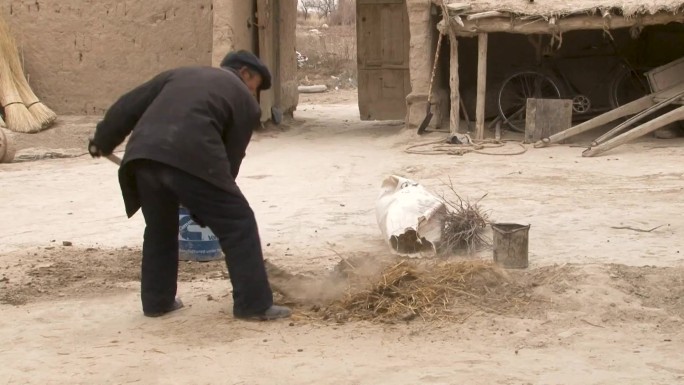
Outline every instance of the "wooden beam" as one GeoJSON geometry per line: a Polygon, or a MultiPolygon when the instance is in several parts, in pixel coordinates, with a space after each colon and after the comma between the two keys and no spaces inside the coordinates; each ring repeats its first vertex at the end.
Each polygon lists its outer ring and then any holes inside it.
{"type": "Polygon", "coordinates": [[[475,20],[466,20],[463,27],[455,27],[458,34],[487,33],[501,32],[527,34],[548,34],[556,32],[564,32],[574,30],[613,29],[630,27],[636,25],[643,26],[665,24],[672,22],[684,22],[684,13],[659,13],[654,15],[641,15],[628,18],[621,17],[583,16],[571,16],[559,19],[552,25],[545,19],[530,21],[500,17],[475,20]]]}
{"type": "Polygon", "coordinates": [[[459,76],[459,67],[458,40],[456,34],[450,31],[449,37],[450,45],[450,74],[449,78],[450,92],[450,133],[453,134],[458,133],[460,128],[460,93],[459,89],[460,85],[459,76]]]}
{"type": "Polygon", "coordinates": [[[487,12],[483,12],[472,14],[467,15],[466,18],[468,20],[475,20],[494,17],[503,17],[508,16],[508,14],[504,12],[496,11],[485,11],[487,12]]]}
{"type": "Polygon", "coordinates": [[[488,41],[488,33],[480,33],[478,36],[478,64],[477,87],[476,121],[476,139],[481,140],[484,138],[484,131],[486,87],[487,63],[488,41]]]}
{"type": "Polygon", "coordinates": [[[449,3],[451,4],[446,4],[446,7],[448,11],[458,12],[461,11],[467,10],[471,8],[471,5],[467,3],[449,3]]]}

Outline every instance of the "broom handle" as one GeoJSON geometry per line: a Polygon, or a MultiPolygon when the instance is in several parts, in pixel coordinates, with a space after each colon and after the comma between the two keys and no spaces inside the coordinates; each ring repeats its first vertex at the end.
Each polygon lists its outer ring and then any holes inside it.
{"type": "Polygon", "coordinates": [[[430,106],[432,93],[433,84],[440,53],[440,51],[443,35],[440,30],[440,32],[438,40],[434,63],[429,86],[428,95],[428,106],[430,106]]]}
{"type": "Polygon", "coordinates": [[[117,165],[121,165],[121,158],[116,155],[112,154],[104,156],[106,157],[106,158],[117,165]]]}

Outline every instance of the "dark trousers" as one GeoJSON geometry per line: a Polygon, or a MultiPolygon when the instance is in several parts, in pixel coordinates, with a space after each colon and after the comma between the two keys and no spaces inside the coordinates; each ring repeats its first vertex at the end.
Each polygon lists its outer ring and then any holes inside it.
{"type": "Polygon", "coordinates": [[[183,171],[161,163],[147,160],[136,160],[131,166],[135,175],[136,186],[146,224],[143,246],[141,293],[144,312],[166,311],[174,302],[177,288],[178,258],[179,205],[183,205],[204,225],[208,226],[218,238],[223,251],[233,288],[234,310],[235,316],[246,316],[262,313],[274,303],[264,264],[257,224],[252,210],[236,184],[229,192],[183,171]]]}

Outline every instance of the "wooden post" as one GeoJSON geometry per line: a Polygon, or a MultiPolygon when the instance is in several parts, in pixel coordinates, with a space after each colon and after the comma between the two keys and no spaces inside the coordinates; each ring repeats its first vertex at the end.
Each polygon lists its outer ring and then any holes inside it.
{"type": "Polygon", "coordinates": [[[450,108],[450,133],[454,134],[459,132],[460,124],[460,106],[459,75],[458,71],[459,69],[458,42],[456,34],[450,31],[449,30],[450,52],[450,100],[451,105],[450,108]]]}
{"type": "Polygon", "coordinates": [[[476,121],[477,132],[476,133],[476,139],[481,140],[484,138],[485,110],[486,85],[487,63],[488,37],[488,33],[480,33],[478,36],[478,66],[477,89],[476,121]]]}

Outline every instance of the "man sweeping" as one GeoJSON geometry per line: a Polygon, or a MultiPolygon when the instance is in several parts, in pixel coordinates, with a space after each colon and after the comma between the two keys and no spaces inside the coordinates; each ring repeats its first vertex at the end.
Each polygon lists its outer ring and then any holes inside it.
{"type": "Polygon", "coordinates": [[[143,311],[146,316],[156,317],[181,308],[184,304],[176,298],[178,266],[178,209],[181,204],[190,211],[198,224],[209,227],[218,238],[225,257],[233,289],[234,316],[238,318],[269,320],[291,316],[291,309],[273,304],[273,297],[265,268],[255,215],[235,182],[253,130],[260,122],[260,108],[256,98],[257,92],[271,87],[271,75],[266,66],[254,55],[244,50],[227,54],[219,68],[203,67],[186,67],[166,71],[127,93],[114,103],[97,126],[94,138],[90,141],[89,152],[94,157],[108,155],[131,134],[119,172],[119,180],[128,217],[132,217],[141,207],[146,223],[143,246],[141,289],[143,311]]]}

